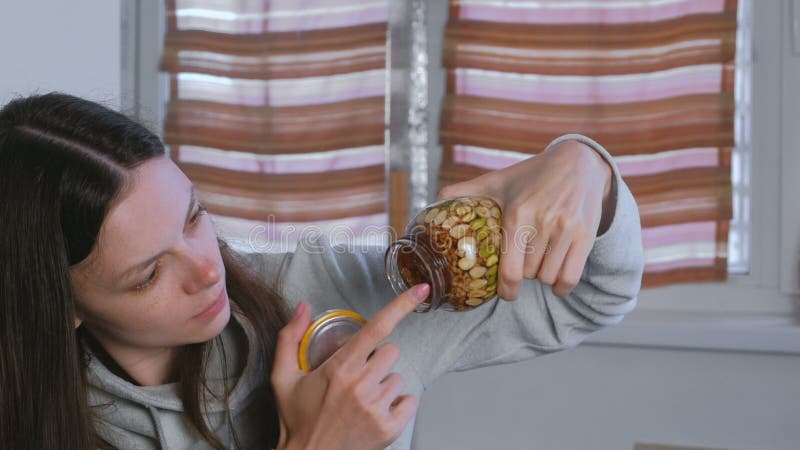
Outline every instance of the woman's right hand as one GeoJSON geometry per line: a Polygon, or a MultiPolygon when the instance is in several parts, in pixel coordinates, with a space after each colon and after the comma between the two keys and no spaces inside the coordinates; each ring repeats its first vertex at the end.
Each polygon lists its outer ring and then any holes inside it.
{"type": "Polygon", "coordinates": [[[393,343],[377,345],[389,336],[400,321],[415,309],[428,294],[430,288],[426,283],[413,287],[396,298],[385,307],[335,353],[314,371],[305,372],[300,369],[297,357],[298,346],[311,320],[308,304],[300,303],[292,320],[279,332],[275,361],[271,375],[271,381],[276,397],[279,411],[281,432],[277,450],[345,450],[368,450],[383,449],[396,439],[416,412],[419,400],[410,395],[400,395],[405,387],[402,377],[389,371],[399,357],[399,348],[393,343]]]}

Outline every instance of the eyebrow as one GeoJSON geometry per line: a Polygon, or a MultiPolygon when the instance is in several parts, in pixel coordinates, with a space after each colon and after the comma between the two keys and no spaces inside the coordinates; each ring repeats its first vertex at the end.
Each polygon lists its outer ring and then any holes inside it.
{"type": "MultiPolygon", "coordinates": [[[[150,258],[131,267],[123,272],[117,279],[126,280],[128,276],[132,275],[133,273],[137,273],[150,265],[165,253],[167,251],[163,251],[150,258]]],[[[190,192],[190,198],[184,224],[184,229],[189,222],[196,199],[195,187],[192,185],[190,192]]]]}

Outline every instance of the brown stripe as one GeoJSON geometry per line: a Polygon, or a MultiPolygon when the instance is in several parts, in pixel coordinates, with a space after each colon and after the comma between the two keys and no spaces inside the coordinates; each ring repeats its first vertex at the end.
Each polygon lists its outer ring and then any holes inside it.
{"type": "Polygon", "coordinates": [[[729,204],[722,203],[726,197],[730,197],[730,190],[723,186],[713,186],[706,189],[698,189],[678,190],[657,196],[641,196],[637,197],[642,226],[653,227],[674,224],[716,220],[730,220],[732,210],[729,204]]]}
{"type": "Polygon", "coordinates": [[[703,187],[717,185],[723,185],[730,182],[730,170],[726,167],[692,167],[653,174],[630,176],[624,178],[632,193],[637,197],[677,189],[687,189],[697,187],[703,187]]]}
{"type": "Polygon", "coordinates": [[[377,166],[321,173],[299,174],[261,174],[245,173],[187,163],[178,163],[180,167],[197,188],[199,196],[211,213],[253,220],[287,222],[305,222],[336,219],[382,213],[386,209],[384,171],[383,166],[377,166]]]}
{"type": "Polygon", "coordinates": [[[717,14],[696,14],[663,21],[614,24],[591,23],[585,24],[538,24],[461,20],[450,21],[445,32],[446,45],[452,45],[451,41],[458,42],[474,42],[488,45],[515,48],[542,48],[565,49],[590,48],[599,49],[642,48],[690,40],[708,38],[720,38],[731,40],[729,36],[736,31],[736,12],[717,14]]]}
{"type": "Polygon", "coordinates": [[[613,117],[596,111],[594,116],[586,116],[576,115],[570,118],[548,117],[542,114],[528,115],[512,115],[500,110],[467,108],[461,108],[451,111],[445,110],[443,129],[444,133],[473,134],[490,132],[501,133],[520,138],[529,138],[531,134],[549,133],[555,131],[580,129],[590,134],[605,133],[611,134],[626,133],[633,127],[641,131],[688,126],[702,126],[710,131],[725,131],[732,132],[733,118],[733,111],[722,111],[712,105],[705,105],[695,109],[683,108],[672,110],[652,111],[648,114],[636,115],[632,114],[622,117],[613,117]]]}
{"type": "Polygon", "coordinates": [[[364,54],[348,58],[336,57],[308,62],[272,62],[268,61],[249,64],[229,64],[217,62],[209,59],[191,57],[187,56],[179,57],[176,51],[167,51],[162,62],[161,70],[174,73],[183,72],[189,72],[244,79],[278,79],[336,75],[385,68],[385,53],[382,48],[381,51],[364,54]]]}
{"type": "Polygon", "coordinates": [[[540,152],[555,138],[566,133],[578,133],[590,136],[607,147],[616,156],[659,153],[663,151],[701,147],[709,147],[730,146],[734,144],[732,133],[727,131],[709,131],[706,126],[699,125],[693,126],[685,126],[663,127],[657,130],[648,130],[627,134],[621,133],[591,132],[578,128],[538,133],[531,131],[526,133],[518,132],[513,133],[489,126],[467,132],[456,132],[441,130],[440,135],[442,145],[466,145],[497,149],[501,149],[533,154],[540,152]]]}
{"type": "Polygon", "coordinates": [[[462,96],[446,96],[443,106],[440,133],[441,145],[468,145],[530,153],[538,153],[554,138],[565,133],[576,132],[591,136],[604,144],[614,155],[630,155],[696,147],[727,147],[733,145],[734,104],[730,95],[698,95],[678,97],[650,102],[590,105],[563,105],[530,103],[462,96]]]}
{"type": "Polygon", "coordinates": [[[171,145],[193,145],[263,154],[283,154],[322,151],[382,144],[384,140],[384,127],[383,118],[384,98],[376,97],[320,105],[291,107],[255,107],[195,101],[170,101],[166,117],[165,141],[171,145]]]}
{"type": "MultiPolygon", "coordinates": [[[[698,188],[702,189],[717,186],[723,186],[730,181],[730,170],[725,167],[695,167],[650,174],[624,177],[625,182],[637,199],[647,196],[658,201],[664,197],[657,197],[664,193],[668,194],[670,190],[681,189],[689,190],[698,188]]],[[[442,166],[441,175],[443,182],[442,187],[448,184],[465,181],[483,175],[491,170],[473,166],[453,163],[442,166]]]]}
{"type": "Polygon", "coordinates": [[[165,48],[201,50],[246,56],[253,56],[269,54],[291,54],[312,51],[316,52],[353,49],[374,45],[385,45],[387,25],[383,22],[363,25],[317,30],[237,34],[221,33],[199,30],[169,30],[165,40],[165,48]]]}
{"type": "Polygon", "coordinates": [[[607,57],[600,55],[594,57],[574,58],[567,56],[529,57],[508,55],[491,52],[480,52],[463,49],[446,49],[444,56],[444,68],[470,68],[506,72],[551,75],[568,75],[591,76],[646,73],[671,69],[685,66],[732,62],[735,55],[735,42],[725,42],[721,47],[714,45],[685,48],[654,55],[607,57]]]}
{"type": "Polygon", "coordinates": [[[693,267],[679,268],[662,272],[644,272],[642,280],[642,288],[653,288],[672,284],[687,283],[710,282],[723,282],[727,280],[727,263],[723,265],[711,267],[693,267]]]}
{"type": "Polygon", "coordinates": [[[293,78],[330,75],[376,69],[385,67],[385,24],[371,24],[360,26],[323,30],[258,34],[228,34],[199,31],[174,31],[167,35],[160,70],[171,72],[193,72],[238,78],[272,79],[277,78],[293,78]],[[264,57],[267,61],[243,62],[233,64],[221,63],[212,58],[179,56],[181,50],[205,51],[225,55],[249,57],[264,57]],[[303,62],[296,60],[274,60],[282,56],[303,56],[312,54],[322,55],[321,60],[303,62]],[[368,47],[376,47],[374,51],[347,56],[324,55],[326,52],[359,50],[368,47]]]}
{"type": "MultiPolygon", "coordinates": [[[[170,146],[170,153],[171,158],[175,161],[179,160],[180,149],[180,145],[176,143],[173,145],[169,145],[165,138],[166,132],[166,120],[162,125],[164,128],[161,129],[162,139],[165,144],[170,146]]],[[[170,83],[170,92],[169,94],[171,98],[179,98],[180,93],[179,92],[177,76],[173,74],[169,75],[170,83]]],[[[173,100],[168,101],[171,103],[173,100]]]]}
{"type": "Polygon", "coordinates": [[[278,192],[316,192],[340,188],[353,188],[368,184],[383,185],[385,176],[383,166],[370,166],[359,168],[313,173],[268,174],[243,172],[189,163],[179,163],[180,168],[193,180],[208,182],[217,185],[253,191],[259,195],[272,195],[278,192]]]}
{"type": "Polygon", "coordinates": [[[168,30],[173,29],[177,29],[177,17],[174,13],[176,9],[176,0],[166,0],[166,8],[167,12],[166,16],[167,28],[168,30]]]}
{"type": "Polygon", "coordinates": [[[722,220],[717,222],[716,233],[717,249],[724,249],[724,257],[716,256],[713,264],[717,267],[726,267],[726,272],[727,274],[728,254],[728,240],[730,228],[730,220],[722,220]]]}
{"type": "Polygon", "coordinates": [[[390,172],[389,195],[389,223],[393,238],[402,236],[405,226],[409,219],[409,204],[408,191],[409,187],[408,180],[408,172],[396,170],[390,172]]]}
{"type": "Polygon", "coordinates": [[[590,115],[605,118],[617,119],[622,118],[626,119],[632,116],[660,114],[681,113],[698,108],[711,109],[721,114],[732,114],[735,104],[732,96],[715,94],[696,94],[653,100],[623,103],[595,104],[559,104],[531,102],[462,95],[444,97],[444,108],[455,109],[459,108],[468,109],[499,111],[508,114],[524,114],[575,120],[576,115],[586,116],[590,115]]]}
{"type": "MultiPolygon", "coordinates": [[[[730,176],[729,169],[721,167],[695,168],[678,170],[649,175],[626,177],[625,180],[638,203],[642,226],[647,227],[702,221],[731,219],[732,213],[730,176]]],[[[459,164],[443,163],[440,175],[439,186],[443,187],[449,184],[470,180],[487,172],[489,170],[459,164]]]]}
{"type": "Polygon", "coordinates": [[[720,88],[721,92],[727,93],[733,95],[735,87],[735,67],[732,61],[723,67],[722,74],[721,84],[720,88]]]}
{"type": "Polygon", "coordinates": [[[724,147],[719,149],[718,158],[718,164],[721,166],[727,167],[730,171],[732,159],[732,155],[733,147],[724,147]]]}
{"type": "Polygon", "coordinates": [[[256,207],[243,207],[231,205],[230,201],[216,201],[209,198],[214,188],[199,182],[198,187],[204,190],[198,190],[198,195],[210,213],[225,216],[265,222],[310,222],[341,219],[384,213],[386,205],[384,192],[376,192],[367,200],[362,200],[350,207],[341,206],[340,198],[334,197],[325,197],[326,205],[338,205],[323,210],[315,209],[315,205],[320,205],[319,201],[310,201],[303,207],[293,210],[280,210],[286,203],[285,199],[273,201],[261,198],[256,207]]]}

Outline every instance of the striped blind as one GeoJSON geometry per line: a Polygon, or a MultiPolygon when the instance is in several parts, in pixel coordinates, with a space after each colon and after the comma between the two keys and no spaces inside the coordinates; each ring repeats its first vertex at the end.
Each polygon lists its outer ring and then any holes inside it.
{"type": "Polygon", "coordinates": [[[556,136],[570,132],[584,133],[602,143],[615,156],[622,174],[637,200],[641,213],[646,262],[643,287],[651,287],[675,283],[725,280],[727,276],[727,245],[731,204],[731,156],[734,143],[734,67],[737,19],[735,0],[569,0],[533,1],[451,0],[442,62],[447,74],[447,90],[444,100],[439,133],[444,153],[439,185],[461,181],[514,163],[541,150],[556,136]]]}
{"type": "Polygon", "coordinates": [[[324,0],[166,0],[168,25],[161,68],[169,73],[171,91],[166,115],[164,137],[171,150],[171,157],[195,184],[199,197],[214,216],[218,231],[236,245],[259,251],[284,251],[292,249],[305,231],[330,233],[340,228],[342,237],[358,239],[364,236],[365,230],[386,225],[384,115],[388,1],[324,0]]]}

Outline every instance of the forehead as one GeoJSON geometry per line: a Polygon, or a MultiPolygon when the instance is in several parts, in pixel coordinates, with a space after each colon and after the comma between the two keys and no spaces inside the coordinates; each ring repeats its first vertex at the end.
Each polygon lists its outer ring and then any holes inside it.
{"type": "Polygon", "coordinates": [[[104,275],[111,276],[118,275],[129,267],[169,247],[182,232],[191,187],[191,183],[182,171],[167,157],[159,157],[147,161],[134,169],[129,184],[109,211],[101,227],[97,243],[98,250],[96,265],[101,267],[104,275]]]}

